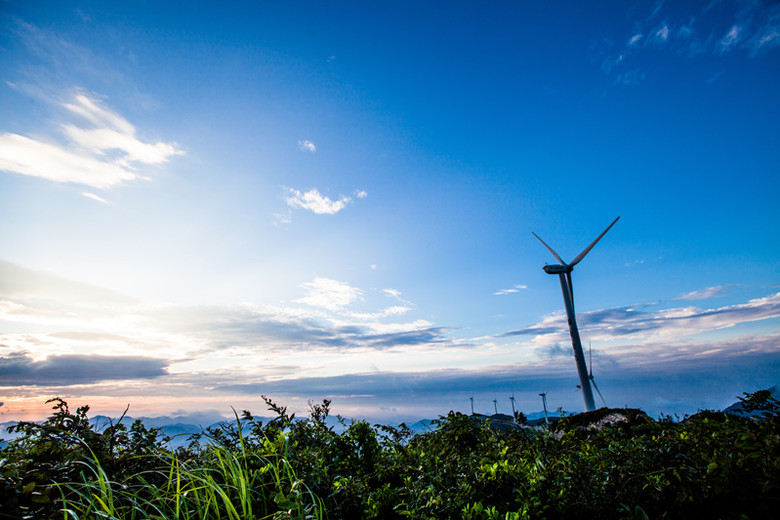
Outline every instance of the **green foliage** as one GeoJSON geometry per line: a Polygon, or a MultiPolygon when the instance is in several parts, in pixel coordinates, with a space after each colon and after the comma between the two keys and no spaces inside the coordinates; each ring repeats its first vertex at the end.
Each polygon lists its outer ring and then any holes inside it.
{"type": "Polygon", "coordinates": [[[235,421],[192,437],[189,447],[172,450],[156,430],[135,422],[129,430],[118,423],[99,433],[89,425],[86,406],[71,412],[64,400],[54,399],[54,414],[42,424],[21,423],[17,428],[23,435],[0,452],[0,518],[127,519],[331,519],[458,518],[473,520],[514,520],[536,518],[594,518],[617,519],[674,518],[771,518],[780,501],[780,406],[767,391],[741,397],[745,412],[758,412],[752,417],[704,411],[677,423],[665,417],[654,421],[639,410],[604,409],[562,419],[553,431],[527,427],[507,429],[454,412],[440,418],[430,432],[414,435],[404,424],[396,428],[352,421],[337,433],[328,423],[330,401],[310,405],[310,416],[301,420],[266,397],[262,399],[277,416],[265,425],[246,411],[235,421]]]}

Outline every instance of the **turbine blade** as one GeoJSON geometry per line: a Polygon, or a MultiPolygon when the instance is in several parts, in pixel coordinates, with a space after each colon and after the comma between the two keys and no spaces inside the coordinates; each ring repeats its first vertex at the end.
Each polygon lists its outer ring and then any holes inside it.
{"type": "Polygon", "coordinates": [[[603,403],[606,408],[607,406],[607,405],[603,397],[603,396],[597,386],[593,377],[594,376],[590,376],[591,383],[598,394],[603,403]]]}
{"type": "Polygon", "coordinates": [[[617,221],[621,217],[617,217],[594,241],[573,260],[569,265],[573,267],[575,265],[581,261],[586,255],[596,244],[609,230],[617,221]]]}
{"type": "Polygon", "coordinates": [[[567,265],[554,250],[539,237],[539,236],[532,232],[533,235],[547,248],[561,265],[567,265]]]}

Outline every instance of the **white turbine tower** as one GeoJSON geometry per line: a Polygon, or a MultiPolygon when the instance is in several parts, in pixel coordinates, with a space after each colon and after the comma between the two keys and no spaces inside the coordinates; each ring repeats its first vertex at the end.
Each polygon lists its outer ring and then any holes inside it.
{"type": "Polygon", "coordinates": [[[538,394],[542,397],[544,412],[545,423],[549,426],[548,414],[547,407],[547,402],[546,398],[547,392],[545,392],[538,394]]]}
{"type": "Polygon", "coordinates": [[[589,374],[588,378],[592,383],[593,387],[596,391],[605,407],[607,406],[603,396],[597,386],[593,375],[592,358],[592,345],[589,341],[589,374]]]}
{"type": "Polygon", "coordinates": [[[583,351],[575,317],[573,290],[571,278],[573,267],[583,259],[586,255],[617,221],[621,217],[617,217],[597,238],[574,259],[569,263],[564,262],[559,255],[536,234],[532,233],[552,254],[560,264],[556,265],[544,265],[543,270],[549,274],[557,274],[560,280],[572,343],[586,412],[596,410],[588,372],[584,357],[583,351]]]}

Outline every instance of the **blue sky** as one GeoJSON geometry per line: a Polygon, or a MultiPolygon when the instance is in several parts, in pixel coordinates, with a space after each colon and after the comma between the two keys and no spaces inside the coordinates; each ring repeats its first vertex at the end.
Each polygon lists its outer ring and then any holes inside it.
{"type": "Polygon", "coordinates": [[[508,410],[510,394],[526,412],[540,409],[539,392],[546,391],[551,408],[582,409],[558,280],[540,269],[555,259],[531,236],[534,231],[569,261],[619,215],[621,219],[573,272],[575,297],[582,338],[593,347],[593,372],[609,406],[636,406],[656,415],[727,406],[741,393],[775,385],[780,371],[780,215],[776,201],[780,188],[780,5],[763,1],[661,2],[63,2],[5,1],[0,2],[0,405],[0,420],[39,416],[46,398],[58,395],[106,414],[120,413],[128,402],[135,415],[241,408],[262,412],[260,393],[303,411],[308,400],[332,399],[335,413],[387,421],[436,416],[452,408],[467,411],[473,395],[477,411],[508,410]]]}

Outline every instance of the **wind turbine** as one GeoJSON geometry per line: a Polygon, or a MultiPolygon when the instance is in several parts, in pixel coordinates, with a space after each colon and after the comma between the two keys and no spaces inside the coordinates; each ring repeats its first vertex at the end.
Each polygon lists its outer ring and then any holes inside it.
{"type": "Polygon", "coordinates": [[[546,398],[547,392],[544,392],[539,394],[542,398],[544,411],[545,423],[549,426],[548,414],[547,407],[547,402],[546,398]]]}
{"type": "Polygon", "coordinates": [[[550,275],[557,274],[560,280],[569,327],[583,399],[586,411],[596,410],[588,372],[585,362],[583,351],[575,317],[573,290],[571,278],[573,267],[583,259],[586,255],[617,221],[621,217],[617,217],[597,238],[574,259],[569,263],[564,262],[559,255],[536,234],[532,233],[552,254],[560,264],[554,265],[544,265],[543,270],[550,275]]]}
{"type": "Polygon", "coordinates": [[[471,409],[471,414],[474,415],[474,396],[470,397],[471,409]]]}
{"type": "Polygon", "coordinates": [[[607,406],[602,394],[601,393],[596,384],[595,381],[592,370],[592,345],[589,340],[589,375],[588,377],[592,384],[594,389],[595,389],[602,401],[605,407],[607,406]]]}

